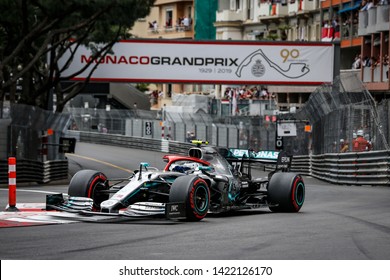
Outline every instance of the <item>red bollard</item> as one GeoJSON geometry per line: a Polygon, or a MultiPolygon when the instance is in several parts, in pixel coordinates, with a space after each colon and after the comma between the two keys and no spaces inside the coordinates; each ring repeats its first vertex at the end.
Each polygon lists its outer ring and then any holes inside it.
{"type": "Polygon", "coordinates": [[[9,207],[5,210],[8,211],[19,211],[16,206],[16,158],[14,157],[9,157],[8,160],[8,166],[9,172],[8,170],[9,186],[9,207]]]}

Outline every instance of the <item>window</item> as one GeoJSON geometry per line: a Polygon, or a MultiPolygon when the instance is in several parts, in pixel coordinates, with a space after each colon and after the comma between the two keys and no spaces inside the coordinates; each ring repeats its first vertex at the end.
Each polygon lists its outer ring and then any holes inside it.
{"type": "Polygon", "coordinates": [[[241,0],[230,0],[230,10],[231,10],[235,11],[240,9],[241,7],[241,0]]]}
{"type": "Polygon", "coordinates": [[[165,15],[166,20],[165,27],[172,27],[172,21],[173,13],[172,9],[167,9],[166,12],[166,17],[165,15]]]}

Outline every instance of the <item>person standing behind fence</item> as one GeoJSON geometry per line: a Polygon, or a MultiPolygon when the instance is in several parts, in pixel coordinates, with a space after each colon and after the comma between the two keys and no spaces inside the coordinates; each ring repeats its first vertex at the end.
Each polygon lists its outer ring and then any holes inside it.
{"type": "Polygon", "coordinates": [[[370,151],[372,147],[370,142],[363,137],[363,130],[358,130],[357,133],[357,138],[353,140],[352,147],[353,152],[357,152],[370,151]]]}
{"type": "Polygon", "coordinates": [[[349,151],[349,146],[348,141],[343,140],[345,139],[340,139],[340,153],[344,153],[349,151]]]}

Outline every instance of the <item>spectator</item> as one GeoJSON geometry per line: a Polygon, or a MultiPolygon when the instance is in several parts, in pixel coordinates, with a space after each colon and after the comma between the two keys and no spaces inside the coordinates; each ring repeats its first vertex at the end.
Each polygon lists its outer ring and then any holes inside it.
{"type": "Polygon", "coordinates": [[[385,66],[384,71],[386,71],[386,77],[388,80],[388,69],[389,59],[388,54],[385,54],[383,58],[383,62],[382,62],[384,66],[385,66]]]}
{"type": "Polygon", "coordinates": [[[336,18],[333,22],[334,34],[334,38],[332,39],[336,40],[340,40],[340,26],[337,19],[336,18]]]}
{"type": "Polygon", "coordinates": [[[363,66],[366,67],[371,67],[371,59],[367,56],[365,56],[363,60],[363,66]]]}
{"type": "Polygon", "coordinates": [[[356,134],[357,134],[357,138],[353,140],[352,145],[352,151],[357,152],[370,151],[372,147],[370,142],[364,138],[363,134],[363,130],[358,130],[356,134]]]}
{"type": "Polygon", "coordinates": [[[254,87],[253,92],[253,96],[256,100],[257,99],[260,97],[260,92],[257,87],[254,87]]]}
{"type": "Polygon", "coordinates": [[[358,53],[355,57],[355,59],[352,65],[352,69],[360,69],[361,67],[361,55],[359,54],[358,53]]]}
{"type": "Polygon", "coordinates": [[[156,90],[154,90],[151,95],[151,103],[152,105],[156,105],[158,102],[158,91],[156,90]]]}
{"type": "Polygon", "coordinates": [[[362,9],[361,10],[361,11],[365,11],[370,9],[374,7],[373,1],[372,0],[368,0],[366,4],[367,5],[364,5],[362,9]]]}
{"type": "Polygon", "coordinates": [[[191,19],[187,17],[185,17],[182,21],[182,26],[184,26],[185,30],[189,30],[190,25],[191,23],[191,19]]]}
{"type": "Polygon", "coordinates": [[[260,92],[260,96],[262,99],[266,99],[268,95],[267,89],[266,88],[262,88],[260,92]]]}
{"type": "Polygon", "coordinates": [[[196,140],[195,133],[192,131],[187,131],[187,142],[190,142],[190,144],[192,140],[196,140]]]}
{"type": "Polygon", "coordinates": [[[363,8],[364,7],[367,5],[367,0],[362,0],[362,1],[359,6],[359,10],[360,12],[363,8]]]}
{"type": "Polygon", "coordinates": [[[388,56],[386,53],[383,58],[383,65],[388,65],[388,56]]]}
{"type": "Polygon", "coordinates": [[[370,60],[370,64],[372,68],[375,68],[377,65],[378,61],[376,57],[372,56],[370,60]]]}
{"type": "Polygon", "coordinates": [[[349,149],[349,147],[348,142],[343,139],[340,139],[340,153],[343,153],[348,151],[349,149]]]}
{"type": "Polygon", "coordinates": [[[166,27],[168,28],[172,27],[172,18],[168,18],[168,20],[166,22],[166,27]]]}
{"type": "Polygon", "coordinates": [[[154,32],[156,32],[157,34],[158,30],[158,25],[156,20],[154,21],[153,22],[153,28],[154,32]]]}

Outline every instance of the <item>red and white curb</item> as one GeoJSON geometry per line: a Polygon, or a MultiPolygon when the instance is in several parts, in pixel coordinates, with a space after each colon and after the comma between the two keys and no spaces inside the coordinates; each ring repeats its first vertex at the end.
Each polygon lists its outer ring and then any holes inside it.
{"type": "MultiPolygon", "coordinates": [[[[10,211],[0,212],[0,228],[8,227],[31,226],[42,225],[55,224],[72,223],[77,221],[66,219],[58,218],[52,215],[56,211],[45,211],[45,203],[23,203],[21,204],[16,204],[16,208],[20,211],[10,211]]],[[[7,206],[5,210],[7,210],[9,206],[7,206]]]]}
{"type": "Polygon", "coordinates": [[[81,222],[97,222],[110,219],[113,219],[113,217],[101,216],[85,216],[74,213],[63,212],[57,211],[49,211],[45,210],[45,203],[22,203],[20,204],[16,204],[16,208],[20,211],[11,212],[13,211],[8,211],[0,212],[0,228],[13,227],[34,226],[41,225],[64,224],[74,223],[81,222]]]}

